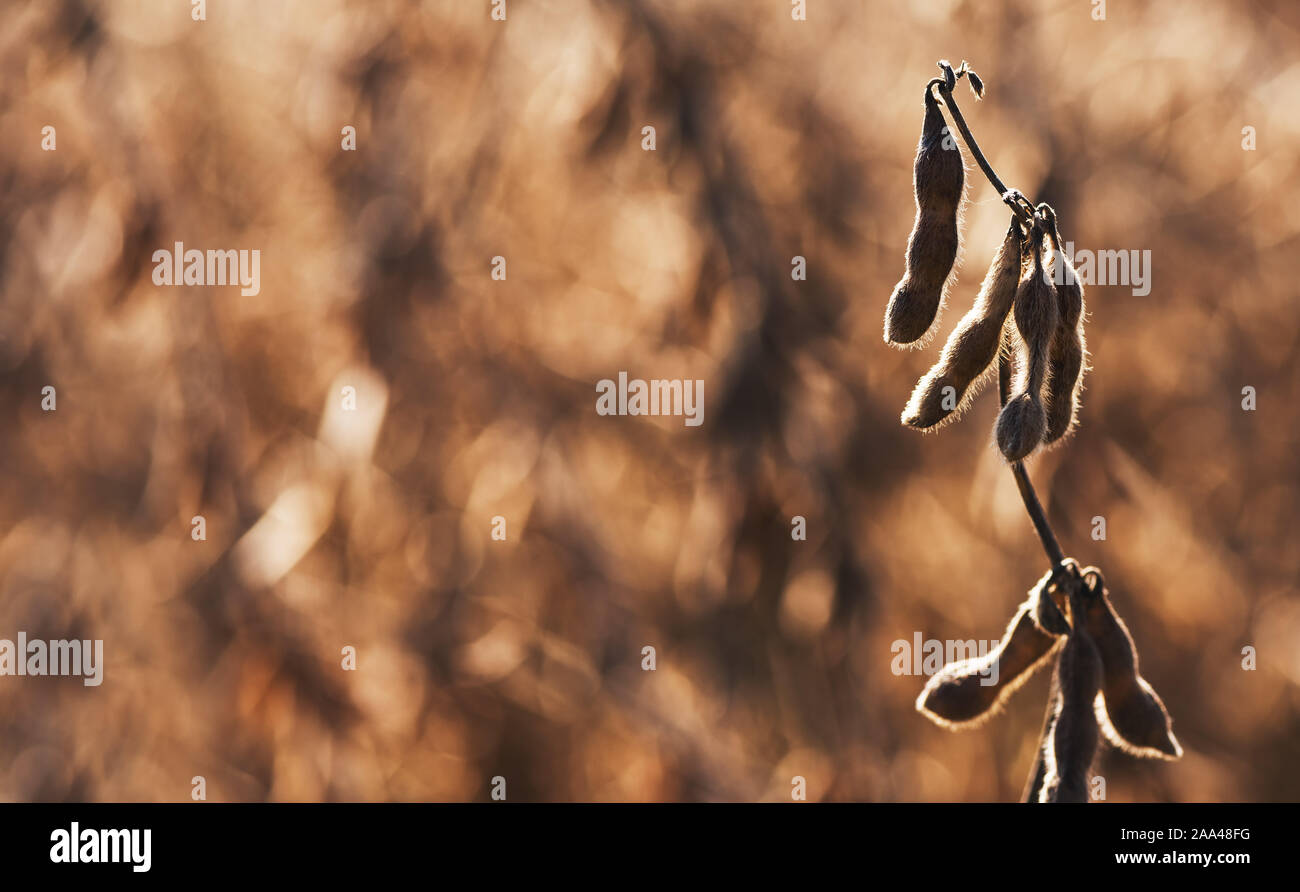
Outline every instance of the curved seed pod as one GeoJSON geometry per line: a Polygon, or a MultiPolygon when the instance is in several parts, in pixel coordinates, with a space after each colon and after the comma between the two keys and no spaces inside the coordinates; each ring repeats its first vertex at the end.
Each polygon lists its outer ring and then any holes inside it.
{"type": "Polygon", "coordinates": [[[913,343],[924,336],[935,320],[959,248],[958,215],[964,188],[964,165],[960,151],[946,128],[938,102],[927,86],[925,97],[925,117],[914,166],[914,185],[917,213],[907,249],[905,274],[892,293],[886,314],[884,336],[887,342],[903,345],[913,343]]]}
{"type": "Polygon", "coordinates": [[[902,414],[902,422],[910,427],[922,429],[933,427],[963,409],[976,389],[970,386],[984,376],[998,352],[1005,320],[1011,309],[1019,281],[1022,232],[1019,222],[1013,217],[1003,243],[994,257],[972,308],[962,319],[949,337],[939,360],[919,382],[902,414]]]}
{"type": "MultiPolygon", "coordinates": [[[[948,85],[949,90],[955,89],[955,82],[956,78],[964,75],[968,78],[971,89],[978,99],[983,99],[985,90],[984,85],[982,81],[966,60],[963,60],[957,70],[952,73],[952,80],[948,85]]],[[[946,79],[952,67],[944,59],[939,62],[939,67],[944,68],[946,79]]]]}
{"type": "MultiPolygon", "coordinates": [[[[949,92],[955,89],[958,77],[957,73],[949,61],[945,59],[937,61],[937,65],[943,71],[946,87],[949,92]]],[[[964,72],[964,62],[963,64],[963,74],[964,72]]]]}
{"type": "Polygon", "coordinates": [[[1093,567],[1084,571],[1090,590],[1084,606],[1087,628],[1100,652],[1104,669],[1102,696],[1096,712],[1107,738],[1117,747],[1132,755],[1144,757],[1178,759],[1183,751],[1172,731],[1172,721],[1161,699],[1139,672],[1139,659],[1129,631],[1110,603],[1102,578],[1093,567]]]}
{"type": "Polygon", "coordinates": [[[1056,572],[1049,570],[1030,593],[1030,616],[1037,627],[1045,633],[1058,636],[1069,634],[1071,627],[1063,612],[1054,600],[1052,580],[1056,572]]]}
{"type": "Polygon", "coordinates": [[[1053,444],[1069,434],[1076,426],[1087,354],[1083,325],[1081,320],[1073,329],[1059,326],[1053,341],[1051,357],[1049,363],[1049,391],[1047,399],[1047,419],[1043,445],[1053,444]]]}
{"type": "MultiPolygon", "coordinates": [[[[1045,740],[1044,756],[1045,774],[1039,802],[1088,802],[1088,775],[1099,741],[1099,729],[1093,706],[1101,686],[1103,673],[1101,656],[1082,623],[1076,622],[1061,653],[1057,668],[1057,696],[1051,725],[1045,740]]],[[[1071,587],[1070,601],[1071,613],[1077,617],[1082,615],[1081,582],[1071,587]]]]}
{"type": "Polygon", "coordinates": [[[931,677],[916,702],[917,710],[938,724],[954,728],[976,722],[992,714],[1031,676],[1033,671],[1055,647],[1057,640],[1039,630],[1029,616],[1030,603],[1025,601],[1013,617],[998,647],[984,656],[951,663],[931,677]]]}
{"type": "Polygon", "coordinates": [[[1014,318],[1019,336],[1016,375],[1012,385],[1013,394],[1001,411],[996,426],[996,438],[1000,449],[1009,462],[1022,460],[1040,444],[1046,428],[1046,419],[1042,398],[1051,340],[1057,326],[1059,311],[1053,290],[1044,272],[1043,260],[1044,232],[1036,221],[1026,242],[1028,256],[1023,259],[1021,276],[1014,301],[1014,318]]]}
{"type": "Polygon", "coordinates": [[[1050,272],[1058,304],[1059,318],[1051,347],[1048,378],[1047,421],[1043,444],[1055,443],[1075,427],[1086,359],[1086,345],[1083,322],[1084,306],[1084,292],[1076,271],[1064,251],[1055,213],[1050,205],[1039,205],[1047,218],[1053,250],[1050,272]]]}

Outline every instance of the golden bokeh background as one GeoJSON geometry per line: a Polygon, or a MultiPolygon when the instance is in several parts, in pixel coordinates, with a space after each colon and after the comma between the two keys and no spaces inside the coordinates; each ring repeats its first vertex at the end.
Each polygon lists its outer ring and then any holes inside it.
{"type": "MultiPolygon", "coordinates": [[[[209,800],[484,800],[500,775],[512,800],[787,800],[796,774],[815,800],[1006,800],[1018,797],[1035,746],[1049,679],[1041,672],[995,721],[961,735],[935,728],[912,709],[924,679],[890,672],[895,639],[994,639],[1046,563],[990,434],[997,398],[987,389],[960,423],[928,437],[900,427],[897,415],[937,350],[896,352],[881,341],[881,320],[912,222],[911,166],[925,85],[938,58],[968,59],[989,87],[985,101],[957,92],[982,149],[1007,183],[1054,205],[1077,248],[1151,251],[1151,292],[1089,287],[1091,372],[1078,435],[1029,467],[1067,553],[1102,568],[1188,755],[1179,763],[1144,763],[1108,750],[1097,761],[1110,801],[1300,799],[1300,457],[1300,300],[1296,290],[1300,9],[1288,1],[1112,4],[1100,23],[1087,1],[808,2],[807,22],[793,21],[789,0],[508,0],[506,22],[492,21],[490,0],[220,0],[196,23],[182,0],[49,0],[0,7],[0,638],[103,638],[107,666],[99,688],[72,678],[0,678],[0,799],[189,800],[192,777],[204,776],[209,800]],[[704,422],[597,416],[595,382],[618,374],[704,380],[704,422]],[[261,250],[261,289],[154,286],[152,254],[178,241],[195,248],[261,250]],[[791,540],[792,516],[807,518],[808,541],[791,540]],[[807,257],[807,281],[791,280],[793,256],[807,257]],[[359,150],[340,151],[341,128],[351,125],[359,150]],[[506,517],[507,541],[491,540],[492,517],[506,517]],[[357,671],[341,669],[342,647],[357,648],[357,671]],[[341,410],[342,388],[355,387],[358,411],[341,410]],[[207,541],[191,540],[193,516],[206,518],[207,541]],[[56,128],[57,151],[41,151],[44,126],[56,128]],[[57,410],[41,410],[43,387],[56,387],[57,410]],[[657,670],[641,670],[643,647],[656,647],[657,670]],[[507,258],[506,281],[490,278],[494,256],[507,258]],[[641,150],[644,126],[656,127],[656,151],[641,150]]],[[[961,274],[938,331],[944,337],[964,310],[1005,228],[1006,210],[971,166],[961,274]]]]}

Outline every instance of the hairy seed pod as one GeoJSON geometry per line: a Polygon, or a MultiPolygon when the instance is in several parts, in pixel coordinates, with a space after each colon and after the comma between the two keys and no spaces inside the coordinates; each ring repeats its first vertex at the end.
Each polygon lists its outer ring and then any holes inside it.
{"type": "Polygon", "coordinates": [[[1090,589],[1084,608],[1088,632],[1098,647],[1104,667],[1102,696],[1096,713],[1107,739],[1117,747],[1132,755],[1144,757],[1178,759],[1183,751],[1172,731],[1172,721],[1161,699],[1139,672],[1139,658],[1129,631],[1114,609],[1099,573],[1093,568],[1084,571],[1090,589]]]}
{"type": "Polygon", "coordinates": [[[1051,356],[1049,362],[1049,388],[1046,407],[1047,417],[1043,445],[1050,445],[1060,440],[1071,432],[1077,424],[1080,397],[1087,354],[1083,324],[1081,320],[1072,328],[1059,325],[1053,340],[1051,356]]]}
{"type": "Polygon", "coordinates": [[[1040,631],[1029,616],[1030,603],[1025,601],[1011,620],[998,647],[982,657],[957,661],[946,666],[930,679],[916,702],[917,710],[944,727],[960,727],[982,719],[994,713],[1032,674],[1057,643],[1056,639],[1040,631]]]}
{"type": "Polygon", "coordinates": [[[1070,631],[1070,624],[1054,599],[1052,581],[1056,571],[1048,571],[1030,593],[1030,616],[1037,627],[1045,633],[1056,636],[1067,635],[1070,631]]]}
{"type": "Polygon", "coordinates": [[[1013,217],[1003,243],[993,259],[972,309],[962,318],[948,339],[939,360],[919,382],[902,414],[902,422],[910,427],[922,429],[933,427],[962,410],[977,388],[970,386],[980,380],[989,369],[999,350],[1004,324],[1011,308],[1019,281],[1022,231],[1019,222],[1013,217]]]}
{"type": "MultiPolygon", "coordinates": [[[[1088,775],[1099,741],[1099,731],[1093,705],[1101,686],[1103,673],[1101,657],[1082,622],[1076,622],[1062,648],[1057,667],[1056,683],[1057,695],[1049,732],[1046,736],[1044,753],[1045,773],[1039,802],[1088,802],[1088,775]]],[[[1070,602],[1072,616],[1080,617],[1082,609],[1080,583],[1071,587],[1070,602]]]]}
{"type": "Polygon", "coordinates": [[[1043,442],[1050,445],[1066,435],[1075,427],[1086,359],[1086,345],[1083,322],[1084,308],[1084,290],[1073,265],[1065,254],[1054,210],[1049,205],[1039,205],[1047,218],[1053,251],[1050,272],[1058,304],[1059,318],[1051,346],[1048,377],[1047,422],[1043,442]]]}
{"type": "Polygon", "coordinates": [[[941,68],[945,81],[946,89],[950,92],[955,89],[957,81],[957,73],[949,61],[945,59],[937,61],[937,66],[941,68]]]}
{"type": "Polygon", "coordinates": [[[1021,275],[1014,301],[1014,319],[1018,336],[1018,359],[1012,395],[1001,411],[996,426],[996,438],[1001,451],[1008,461],[1019,461],[1031,453],[1041,442],[1046,428],[1046,420],[1042,397],[1052,337],[1056,329],[1059,313],[1054,293],[1045,275],[1043,262],[1044,234],[1040,224],[1035,223],[1026,242],[1028,256],[1023,258],[1021,275]]]}
{"type": "Polygon", "coordinates": [[[959,247],[958,218],[965,177],[964,165],[960,151],[946,128],[938,103],[928,87],[925,94],[925,116],[914,167],[914,187],[917,212],[907,249],[905,273],[890,297],[885,322],[885,341],[900,345],[913,343],[923,337],[932,325],[942,302],[959,247]]]}

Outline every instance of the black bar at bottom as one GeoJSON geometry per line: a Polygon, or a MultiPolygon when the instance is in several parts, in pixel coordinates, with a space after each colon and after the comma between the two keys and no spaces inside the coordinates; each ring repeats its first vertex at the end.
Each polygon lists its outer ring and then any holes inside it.
{"type": "Polygon", "coordinates": [[[731,880],[754,874],[768,881],[781,874],[812,881],[834,869],[872,884],[882,869],[914,871],[919,881],[943,877],[989,882],[1002,875],[1029,880],[1038,869],[1082,877],[1148,872],[1175,880],[1195,870],[1226,880],[1263,866],[1285,870],[1294,859],[1290,830],[1297,812],[1292,805],[1107,805],[1067,806],[900,804],[535,805],[498,802],[478,804],[12,804],[0,806],[0,858],[7,876],[35,872],[51,879],[146,878],[225,880],[267,878],[337,881],[349,878],[424,877],[436,885],[455,881],[465,871],[493,880],[507,877],[593,879],[604,883],[658,878],[668,881],[714,876],[731,880]]]}

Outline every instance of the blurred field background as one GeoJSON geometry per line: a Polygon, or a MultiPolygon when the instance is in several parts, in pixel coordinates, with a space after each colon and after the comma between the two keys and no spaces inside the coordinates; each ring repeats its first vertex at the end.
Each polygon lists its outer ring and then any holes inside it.
{"type": "MultiPolygon", "coordinates": [[[[499,774],[511,800],[788,800],[794,774],[817,800],[1012,800],[1020,794],[1040,726],[1049,677],[1041,672],[994,722],[959,735],[934,727],[912,709],[924,679],[890,673],[894,639],[994,639],[1046,563],[990,435],[997,397],[986,389],[962,422],[928,437],[901,428],[898,412],[938,351],[896,352],[881,342],[881,321],[912,223],[911,162],[935,59],[969,60],[989,86],[984,103],[957,92],[972,129],[1007,184],[1054,205],[1077,248],[1152,251],[1152,293],[1089,287],[1091,372],[1078,435],[1029,467],[1067,554],[1101,566],[1188,755],[1179,764],[1148,763],[1106,750],[1097,764],[1111,801],[1300,800],[1300,448],[1300,300],[1296,290],[1300,9],[1290,2],[1112,3],[1099,23],[1089,2],[808,2],[807,22],[792,22],[788,0],[509,0],[507,22],[491,22],[488,0],[211,2],[201,24],[181,0],[6,2],[0,29],[0,637],[105,639],[105,681],[0,677],[0,799],[184,800],[201,774],[210,800],[483,800],[499,774]],[[635,377],[703,378],[705,422],[596,416],[594,382],[623,370],[635,377]],[[178,240],[195,249],[261,249],[262,290],[154,287],[152,253],[178,240]],[[357,127],[359,151],[339,151],[343,126],[357,127]],[[356,387],[358,412],[339,411],[342,387],[356,387]],[[808,541],[791,541],[791,516],[807,517],[808,541]],[[40,151],[42,126],[57,127],[57,152],[40,151]],[[490,540],[492,516],[507,517],[508,541],[490,540]],[[807,257],[808,281],[791,281],[792,256],[807,257]],[[343,646],[358,648],[358,671],[340,669],[343,646]],[[657,151],[641,151],[642,126],[657,127],[657,151]],[[641,671],[642,647],[657,648],[658,671],[641,671]],[[57,412],[40,410],[44,386],[57,387],[57,412]],[[508,280],[490,280],[493,256],[507,258],[508,280]],[[1258,151],[1242,151],[1242,127],[1257,128],[1258,151]],[[1242,387],[1257,388],[1258,411],[1242,411],[1242,387]],[[1246,645],[1258,648],[1258,671],[1240,668],[1246,645]],[[196,514],[206,517],[207,542],[190,540],[196,514]],[[1089,538],[1096,515],[1107,518],[1107,541],[1089,538]]],[[[1006,213],[970,158],[962,272],[938,335],[962,315],[1005,228],[1006,213]]]]}

